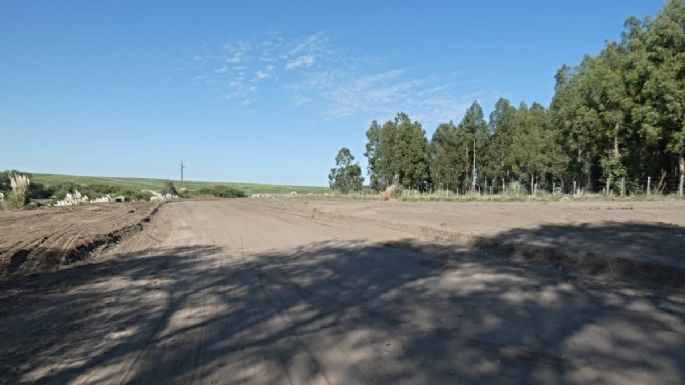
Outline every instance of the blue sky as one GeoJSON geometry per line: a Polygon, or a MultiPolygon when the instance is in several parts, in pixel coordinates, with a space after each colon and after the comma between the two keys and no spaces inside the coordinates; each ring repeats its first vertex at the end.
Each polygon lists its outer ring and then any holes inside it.
{"type": "Polygon", "coordinates": [[[338,149],[347,145],[364,167],[365,132],[371,120],[386,121],[402,110],[421,122],[429,137],[440,121],[460,120],[467,105],[477,99],[488,113],[500,95],[517,104],[521,101],[549,103],[553,93],[554,71],[564,63],[576,65],[586,53],[596,54],[607,39],[618,39],[626,17],[654,15],[662,5],[662,0],[552,1],[413,1],[391,2],[347,1],[206,1],[189,2],[153,1],[0,1],[0,169],[15,168],[29,171],[92,175],[177,178],[180,158],[187,164],[186,179],[324,185],[338,149]]]}

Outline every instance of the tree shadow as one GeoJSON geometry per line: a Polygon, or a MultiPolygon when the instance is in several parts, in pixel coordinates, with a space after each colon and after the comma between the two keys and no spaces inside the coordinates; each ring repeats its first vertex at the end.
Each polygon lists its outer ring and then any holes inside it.
{"type": "MultiPolygon", "coordinates": [[[[521,263],[478,249],[404,241],[387,242],[339,241],[316,243],[293,249],[252,254],[244,250],[204,245],[148,250],[107,261],[39,275],[2,286],[0,324],[0,383],[15,384],[123,383],[296,384],[497,384],[520,383],[569,384],[683,383],[685,370],[685,307],[676,293],[649,286],[639,290],[619,282],[588,282],[553,264],[521,263]]],[[[648,242],[661,242],[671,238],[671,227],[642,229],[650,233],[637,243],[646,251],[648,242]]],[[[577,229],[563,233],[572,242],[595,242],[597,230],[577,229]]],[[[538,238],[539,234],[556,234],[561,228],[544,228],[513,231],[509,236],[538,238]]],[[[603,231],[620,234],[636,231],[632,225],[611,224],[603,231]]]]}
{"type": "Polygon", "coordinates": [[[478,241],[476,246],[503,250],[507,255],[550,263],[557,263],[574,272],[595,274],[604,273],[626,280],[657,283],[662,286],[685,287],[685,228],[676,225],[635,222],[605,222],[574,225],[546,225],[531,229],[513,229],[478,241]]]}

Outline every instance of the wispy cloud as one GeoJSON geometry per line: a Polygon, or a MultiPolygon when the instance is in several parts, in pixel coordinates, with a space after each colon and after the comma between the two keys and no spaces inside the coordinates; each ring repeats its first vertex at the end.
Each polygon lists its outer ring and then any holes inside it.
{"type": "Polygon", "coordinates": [[[299,56],[288,62],[285,67],[287,69],[295,69],[301,67],[310,67],[315,61],[315,57],[311,55],[302,55],[304,56],[299,56]]]}
{"type": "Polygon", "coordinates": [[[223,98],[241,106],[255,105],[259,102],[261,93],[278,87],[289,96],[289,100],[282,100],[297,106],[309,105],[319,109],[325,118],[334,119],[360,114],[376,116],[380,119],[388,118],[398,111],[405,111],[411,114],[412,118],[434,122],[453,119],[459,119],[474,97],[488,97],[488,95],[476,95],[466,92],[469,88],[463,85],[463,80],[468,74],[458,71],[427,76],[412,70],[413,63],[407,63],[408,67],[384,67],[381,58],[368,58],[347,47],[337,44],[325,32],[316,33],[291,39],[275,32],[258,38],[229,41],[215,47],[210,47],[191,53],[183,68],[195,71],[190,78],[191,82],[210,86],[223,98]]]}
{"type": "Polygon", "coordinates": [[[275,76],[275,66],[273,65],[269,65],[264,68],[256,71],[255,74],[255,78],[258,80],[262,80],[270,78],[275,76]]]}

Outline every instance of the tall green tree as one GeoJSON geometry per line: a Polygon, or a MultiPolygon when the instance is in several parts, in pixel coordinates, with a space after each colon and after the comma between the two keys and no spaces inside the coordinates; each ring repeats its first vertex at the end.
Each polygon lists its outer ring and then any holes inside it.
{"type": "Polygon", "coordinates": [[[447,189],[451,186],[456,189],[455,162],[453,155],[457,144],[454,142],[456,127],[452,122],[444,123],[439,125],[433,135],[430,142],[431,166],[431,171],[432,179],[436,189],[447,189]]]}
{"type": "Polygon", "coordinates": [[[645,82],[643,92],[649,96],[645,99],[656,113],[653,117],[653,124],[662,127],[665,143],[665,152],[672,155],[679,178],[678,187],[679,192],[682,197],[685,180],[685,0],[669,0],[653,22],[649,24],[645,47],[649,64],[649,80],[645,82]]]}
{"type": "Polygon", "coordinates": [[[420,123],[415,121],[411,121],[408,115],[401,113],[395,118],[395,124],[397,131],[395,149],[396,173],[400,185],[417,189],[424,189],[429,181],[429,166],[428,143],[423,129],[420,123]]]}
{"type": "Polygon", "coordinates": [[[423,129],[420,123],[411,120],[406,113],[398,113],[394,120],[387,121],[381,127],[374,121],[367,132],[368,141],[365,154],[368,158],[370,167],[373,171],[373,184],[376,189],[383,189],[394,183],[410,188],[423,189],[430,180],[429,166],[428,143],[423,129]]]}
{"type": "Polygon", "coordinates": [[[496,103],[493,111],[490,115],[489,122],[490,139],[488,144],[486,158],[486,173],[496,183],[497,178],[502,184],[506,184],[508,180],[514,176],[512,166],[507,160],[507,156],[510,152],[516,130],[516,125],[517,111],[507,98],[500,98],[496,103]]]}
{"type": "Polygon", "coordinates": [[[489,138],[488,129],[488,125],[484,118],[483,110],[476,100],[467,110],[464,117],[459,126],[468,136],[471,146],[470,150],[471,166],[470,187],[471,191],[475,191],[478,180],[478,172],[480,164],[483,160],[478,158],[483,156],[489,138]]]}
{"type": "Polygon", "coordinates": [[[363,186],[363,179],[361,168],[357,162],[353,164],[354,158],[349,149],[343,146],[335,157],[336,167],[331,169],[329,175],[329,186],[333,189],[345,193],[361,191],[363,186]]]}
{"type": "Polygon", "coordinates": [[[375,119],[371,124],[366,133],[367,141],[364,156],[366,156],[368,160],[368,167],[367,169],[370,182],[370,187],[378,191],[382,190],[387,184],[383,177],[379,163],[379,156],[378,151],[380,140],[381,127],[375,119]]]}

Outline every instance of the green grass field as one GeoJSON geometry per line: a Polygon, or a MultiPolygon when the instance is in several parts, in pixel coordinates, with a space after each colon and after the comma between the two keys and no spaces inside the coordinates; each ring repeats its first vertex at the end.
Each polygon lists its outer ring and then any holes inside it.
{"type": "MultiPolygon", "coordinates": [[[[102,184],[136,191],[147,190],[159,191],[165,181],[164,179],[142,178],[108,177],[78,176],[69,175],[32,173],[32,181],[46,185],[52,185],[64,182],[71,182],[82,185],[102,184]]],[[[294,191],[298,193],[311,193],[322,194],[330,191],[328,187],[306,186],[274,185],[250,183],[218,182],[194,181],[185,181],[183,182],[172,180],[177,189],[181,189],[196,190],[205,187],[210,187],[218,185],[228,186],[242,190],[247,194],[263,193],[268,194],[287,194],[294,191]]]]}

